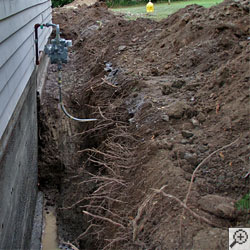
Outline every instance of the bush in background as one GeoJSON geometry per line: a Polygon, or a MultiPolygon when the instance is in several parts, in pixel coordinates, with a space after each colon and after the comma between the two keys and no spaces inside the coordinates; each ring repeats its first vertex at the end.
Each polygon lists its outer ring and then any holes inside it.
{"type": "Polygon", "coordinates": [[[75,0],[52,0],[52,5],[53,9],[55,7],[61,7],[65,5],[66,4],[73,2],[75,0]]]}

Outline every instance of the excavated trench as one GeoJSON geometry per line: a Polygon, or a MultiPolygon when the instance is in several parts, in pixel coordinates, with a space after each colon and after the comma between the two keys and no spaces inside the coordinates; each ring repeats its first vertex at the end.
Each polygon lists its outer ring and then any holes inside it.
{"type": "MultiPolygon", "coordinates": [[[[63,239],[66,239],[73,242],[74,237],[85,229],[85,226],[79,223],[83,217],[81,213],[75,209],[63,210],[65,199],[71,200],[71,197],[66,197],[71,193],[73,202],[75,202],[83,196],[78,194],[78,192],[86,193],[86,190],[76,189],[71,185],[82,177],[81,173],[79,173],[79,169],[84,159],[76,152],[81,148],[81,145],[86,145],[86,142],[81,142],[72,136],[74,131],[78,130],[78,124],[72,124],[60,113],[61,117],[57,117],[58,120],[49,119],[49,123],[40,120],[40,132],[47,135],[45,141],[50,144],[50,149],[45,149],[41,142],[40,143],[39,185],[41,190],[44,194],[45,199],[44,204],[44,213],[45,225],[42,244],[44,250],[57,249],[64,249],[66,250],[75,249],[63,239]],[[42,158],[46,156],[46,160],[42,158]]],[[[41,111],[46,118],[51,117],[51,113],[45,114],[41,111]]]]}
{"type": "MultiPolygon", "coordinates": [[[[72,76],[63,70],[65,95],[65,101],[70,108],[75,117],[98,117],[98,122],[81,123],[71,120],[65,116],[59,108],[58,103],[56,80],[56,67],[52,64],[49,69],[47,82],[44,91],[42,100],[40,100],[39,125],[39,185],[45,196],[44,210],[46,223],[43,244],[44,250],[49,249],[57,243],[60,249],[74,249],[75,245],[82,249],[97,249],[96,237],[88,237],[81,241],[81,235],[90,225],[89,219],[82,212],[83,205],[97,207],[96,201],[85,202],[84,198],[89,196],[89,194],[95,193],[102,180],[98,180],[97,176],[103,176],[108,175],[109,170],[102,166],[108,164],[105,160],[100,150],[104,151],[110,147],[108,144],[112,134],[120,131],[125,134],[114,136],[117,146],[119,141],[124,141],[124,144],[129,144],[123,139],[130,136],[126,130],[133,115],[140,105],[136,104],[132,106],[125,112],[125,106],[105,116],[99,108],[98,113],[94,112],[92,106],[97,106],[95,98],[92,102],[87,85],[86,96],[80,101],[84,103],[84,111],[76,109],[75,99],[68,98],[67,93],[71,87],[72,76]],[[59,236],[55,239],[55,229],[59,236]]],[[[115,84],[112,86],[104,86],[99,90],[99,94],[109,99],[115,98],[120,95],[125,96],[134,88],[137,82],[131,80],[119,91],[122,93],[116,93],[115,84]]],[[[112,70],[109,69],[107,75],[110,82],[117,82],[117,74],[112,75],[112,70]]],[[[72,69],[74,66],[71,61],[65,68],[72,69]]],[[[100,98],[103,107],[105,106],[106,98],[100,98]]],[[[119,151],[117,155],[123,155],[119,151]]],[[[124,150],[129,151],[125,146],[124,150]]]]}

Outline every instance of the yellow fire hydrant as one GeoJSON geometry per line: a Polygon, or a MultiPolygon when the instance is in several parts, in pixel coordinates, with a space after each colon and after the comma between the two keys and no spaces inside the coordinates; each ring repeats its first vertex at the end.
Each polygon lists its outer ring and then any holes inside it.
{"type": "Polygon", "coordinates": [[[149,0],[149,1],[146,6],[146,10],[148,14],[149,13],[154,12],[154,6],[152,2],[150,1],[152,0],[149,0]]]}

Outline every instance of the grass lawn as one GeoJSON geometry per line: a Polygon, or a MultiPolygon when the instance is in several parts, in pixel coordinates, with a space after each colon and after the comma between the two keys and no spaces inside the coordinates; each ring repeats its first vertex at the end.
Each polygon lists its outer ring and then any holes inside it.
{"type": "Polygon", "coordinates": [[[159,20],[165,18],[169,15],[186,6],[192,4],[198,4],[203,6],[207,8],[217,4],[223,1],[224,0],[196,0],[198,1],[192,0],[184,1],[172,2],[169,6],[168,3],[162,3],[154,4],[154,13],[153,13],[149,15],[146,14],[146,5],[142,6],[136,6],[117,8],[112,8],[111,10],[115,12],[119,12],[125,14],[126,19],[135,19],[139,17],[145,17],[154,19],[159,20]]]}

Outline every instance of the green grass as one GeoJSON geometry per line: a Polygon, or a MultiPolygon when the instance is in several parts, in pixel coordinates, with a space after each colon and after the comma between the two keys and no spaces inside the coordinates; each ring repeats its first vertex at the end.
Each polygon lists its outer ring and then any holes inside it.
{"type": "Polygon", "coordinates": [[[162,3],[154,4],[154,13],[153,13],[149,15],[146,14],[146,5],[140,6],[136,6],[117,8],[112,8],[111,10],[115,12],[119,12],[120,13],[125,14],[125,18],[130,19],[135,19],[139,17],[145,17],[154,19],[159,20],[166,18],[171,14],[177,11],[182,8],[186,7],[187,5],[194,4],[198,4],[203,6],[207,8],[217,4],[223,1],[223,0],[194,0],[190,1],[184,1],[172,2],[169,6],[168,3],[162,3]]]}
{"type": "Polygon", "coordinates": [[[236,206],[238,210],[249,211],[250,213],[250,193],[249,193],[245,195],[237,202],[236,201],[236,206]]]}

